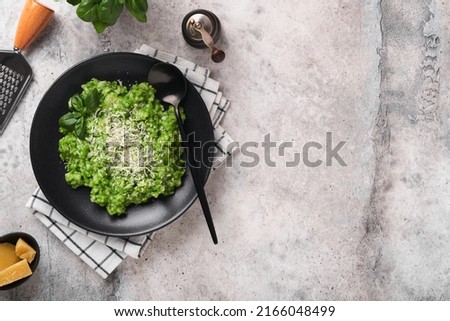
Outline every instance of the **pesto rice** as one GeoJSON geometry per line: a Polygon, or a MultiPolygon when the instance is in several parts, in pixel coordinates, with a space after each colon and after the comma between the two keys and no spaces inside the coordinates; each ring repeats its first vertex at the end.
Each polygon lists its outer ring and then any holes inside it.
{"type": "Polygon", "coordinates": [[[182,177],[185,172],[184,162],[181,158],[180,136],[173,107],[166,108],[155,98],[155,89],[147,83],[138,83],[128,88],[115,81],[111,82],[93,79],[82,86],[82,92],[71,97],[69,104],[69,113],[60,118],[60,132],[63,136],[59,142],[59,153],[66,166],[65,180],[74,188],[85,186],[91,188],[90,195],[91,201],[105,208],[110,215],[123,215],[129,205],[147,203],[150,199],[173,194],[176,188],[182,184],[182,177]]]}

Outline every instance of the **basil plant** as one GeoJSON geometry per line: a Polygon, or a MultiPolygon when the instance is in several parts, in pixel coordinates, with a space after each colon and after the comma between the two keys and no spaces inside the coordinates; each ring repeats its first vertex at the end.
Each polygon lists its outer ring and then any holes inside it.
{"type": "Polygon", "coordinates": [[[124,6],[139,22],[146,22],[147,18],[146,14],[148,9],[148,4],[147,0],[67,0],[67,2],[77,7],[76,10],[77,16],[82,20],[86,22],[91,22],[98,33],[102,33],[106,28],[115,24],[123,10],[124,6]]]}

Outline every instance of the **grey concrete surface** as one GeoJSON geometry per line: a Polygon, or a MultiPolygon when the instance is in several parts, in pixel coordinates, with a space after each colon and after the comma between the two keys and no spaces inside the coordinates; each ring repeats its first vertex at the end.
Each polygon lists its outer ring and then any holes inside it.
{"type": "MultiPolygon", "coordinates": [[[[0,234],[20,230],[34,235],[41,245],[42,253],[39,269],[30,281],[13,291],[0,292],[3,300],[450,300],[450,168],[449,161],[450,5],[445,2],[428,0],[298,1],[174,1],[150,0],[149,23],[143,25],[135,22],[130,15],[124,14],[116,25],[100,36],[77,18],[72,7],[64,1],[56,6],[56,18],[39,38],[24,54],[34,70],[34,79],[5,133],[0,138],[0,234]],[[258,142],[258,147],[251,149],[262,160],[256,167],[248,168],[241,165],[250,160],[246,153],[236,153],[230,166],[219,168],[205,186],[221,243],[215,247],[211,242],[199,204],[195,203],[182,218],[160,231],[139,260],[127,258],[107,280],[101,279],[40,224],[24,205],[37,184],[29,160],[29,130],[34,112],[44,92],[61,73],[75,63],[106,51],[133,51],[143,43],[185,57],[211,69],[213,77],[221,82],[221,89],[233,103],[222,124],[239,143],[258,142]],[[197,8],[210,9],[218,15],[223,25],[223,35],[220,45],[228,54],[222,65],[212,63],[206,50],[193,49],[184,42],[180,32],[181,20],[187,12],[197,8]],[[310,167],[301,162],[295,167],[286,166],[302,148],[311,141],[323,144],[322,150],[310,149],[310,160],[324,160],[319,167],[310,167]],[[331,166],[326,166],[326,132],[332,133],[334,147],[341,141],[347,142],[338,152],[348,166],[342,166],[334,159],[331,166]],[[266,154],[261,144],[268,133],[276,143],[293,142],[280,156],[277,149],[272,150],[273,168],[264,162],[266,154]]],[[[23,1],[0,1],[0,44],[5,50],[12,47],[16,24],[23,1]]]]}

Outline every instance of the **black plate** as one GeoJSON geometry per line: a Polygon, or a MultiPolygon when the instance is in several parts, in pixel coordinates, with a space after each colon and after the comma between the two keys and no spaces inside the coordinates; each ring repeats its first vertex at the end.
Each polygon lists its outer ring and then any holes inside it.
{"type": "MultiPolygon", "coordinates": [[[[30,153],[33,170],[39,185],[49,201],[61,214],[74,223],[88,230],[102,234],[122,237],[145,234],[163,227],[181,216],[191,205],[195,200],[197,196],[190,172],[187,170],[183,178],[183,183],[172,196],[159,198],[142,205],[128,207],[127,214],[119,217],[111,217],[104,208],[92,203],[89,197],[90,189],[84,187],[73,190],[64,180],[65,167],[59,156],[58,147],[58,142],[61,136],[58,132],[58,119],[68,111],[67,103],[69,98],[74,94],[81,91],[81,85],[93,78],[104,80],[121,80],[124,85],[147,81],[147,74],[151,67],[160,61],[147,56],[131,53],[111,53],[98,56],[78,64],[61,75],[44,95],[36,111],[31,128],[30,141],[30,153]]],[[[185,128],[186,134],[195,134],[195,139],[205,146],[213,141],[213,129],[208,111],[201,97],[192,84],[188,82],[187,95],[181,103],[184,107],[186,115],[185,128]]],[[[197,160],[202,158],[202,164],[199,170],[202,178],[206,181],[210,171],[211,163],[209,150],[197,148],[194,153],[197,160]]]]}

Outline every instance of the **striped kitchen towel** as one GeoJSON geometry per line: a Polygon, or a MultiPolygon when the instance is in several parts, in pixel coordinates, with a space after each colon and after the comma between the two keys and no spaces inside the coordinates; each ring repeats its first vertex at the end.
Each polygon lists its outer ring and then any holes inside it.
{"type": "Polygon", "coordinates": [[[33,214],[60,240],[71,250],[99,274],[104,278],[110,275],[126,256],[130,256],[134,258],[138,258],[153,237],[153,233],[146,235],[126,238],[110,237],[90,232],[70,222],[57,211],[52,206],[45,197],[40,188],[37,188],[28,201],[26,207],[33,209],[33,214]]]}
{"type": "MultiPolygon", "coordinates": [[[[59,239],[71,250],[102,277],[107,278],[127,256],[138,258],[147,246],[153,237],[154,233],[146,235],[126,238],[104,236],[86,230],[69,221],[53,208],[40,189],[38,187],[25,205],[32,209],[35,216],[59,239]]],[[[178,67],[199,92],[209,111],[214,129],[216,152],[213,159],[213,170],[221,165],[233,151],[233,138],[219,125],[229,107],[230,103],[219,90],[219,82],[209,77],[210,73],[209,69],[203,67],[179,57],[152,48],[144,45],[135,52],[150,56],[165,62],[171,63],[178,67]]]]}

